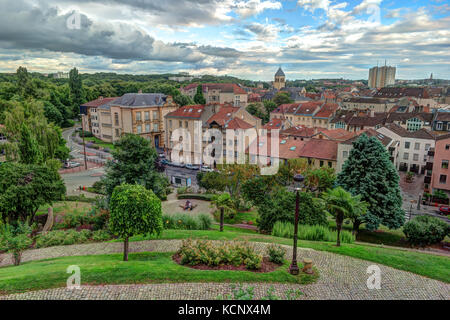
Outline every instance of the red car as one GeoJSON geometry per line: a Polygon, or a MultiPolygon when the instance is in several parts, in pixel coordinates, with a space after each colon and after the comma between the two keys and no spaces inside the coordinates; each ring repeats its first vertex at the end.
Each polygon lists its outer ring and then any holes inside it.
{"type": "Polygon", "coordinates": [[[446,205],[441,205],[439,208],[440,213],[444,215],[449,215],[450,211],[450,206],[446,205]]]}

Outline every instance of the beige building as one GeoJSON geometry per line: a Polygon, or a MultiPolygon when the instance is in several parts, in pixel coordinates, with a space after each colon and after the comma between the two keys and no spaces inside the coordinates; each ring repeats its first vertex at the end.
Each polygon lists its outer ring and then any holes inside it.
{"type": "MultiPolygon", "coordinates": [[[[230,83],[204,83],[206,84],[201,84],[202,88],[203,95],[206,101],[206,104],[226,104],[224,103],[232,104],[237,107],[246,107],[248,103],[248,94],[243,88],[236,84],[230,83]]],[[[191,84],[184,87],[180,88],[180,92],[185,95],[193,99],[197,91],[198,84],[191,84]]]]}
{"type": "Polygon", "coordinates": [[[274,78],[273,87],[278,90],[280,90],[286,87],[286,81],[285,74],[281,68],[281,66],[276,73],[274,78]]]}
{"type": "Polygon", "coordinates": [[[387,66],[386,65],[382,67],[374,67],[369,70],[369,77],[368,84],[369,88],[381,88],[396,84],[395,83],[395,79],[396,69],[395,67],[387,66]]]}
{"type": "Polygon", "coordinates": [[[159,93],[128,93],[107,104],[100,106],[95,113],[92,113],[91,117],[96,116],[99,124],[99,132],[93,132],[95,136],[102,140],[109,142],[117,141],[125,133],[132,133],[140,135],[150,140],[155,147],[162,148],[166,147],[164,116],[169,113],[177,109],[178,105],[174,103],[171,96],[167,96],[159,93]]]}
{"type": "Polygon", "coordinates": [[[393,99],[389,100],[370,97],[351,97],[353,98],[344,99],[341,104],[342,109],[347,110],[368,110],[376,112],[388,112],[392,107],[396,105],[397,100],[393,99]]]}

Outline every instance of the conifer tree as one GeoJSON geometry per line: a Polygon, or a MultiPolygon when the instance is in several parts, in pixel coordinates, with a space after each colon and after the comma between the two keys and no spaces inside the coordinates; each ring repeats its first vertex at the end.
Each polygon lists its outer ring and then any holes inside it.
{"type": "Polygon", "coordinates": [[[361,223],[366,223],[366,228],[370,230],[376,230],[381,223],[391,229],[396,229],[400,227],[404,224],[405,214],[402,208],[402,199],[399,184],[399,177],[398,172],[389,158],[389,154],[380,141],[374,137],[369,137],[363,133],[357,140],[353,142],[353,148],[350,152],[349,157],[343,166],[343,170],[338,176],[338,184],[354,195],[361,195],[361,200],[366,201],[368,205],[368,211],[364,216],[363,220],[358,220],[354,222],[354,230],[357,231],[361,223]]]}

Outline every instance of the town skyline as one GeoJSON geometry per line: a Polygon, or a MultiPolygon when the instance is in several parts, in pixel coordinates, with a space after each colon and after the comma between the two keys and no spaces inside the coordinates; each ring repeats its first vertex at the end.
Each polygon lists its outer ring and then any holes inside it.
{"type": "Polygon", "coordinates": [[[450,20],[448,14],[450,7],[441,0],[409,2],[405,1],[361,0],[350,1],[308,0],[287,1],[265,0],[227,1],[207,0],[198,1],[186,0],[145,2],[132,0],[76,1],[71,0],[55,1],[18,0],[12,4],[5,0],[0,0],[0,72],[14,72],[19,65],[25,66],[32,72],[48,73],[61,71],[66,72],[75,66],[83,73],[110,72],[125,74],[155,74],[187,72],[195,76],[207,74],[234,76],[243,79],[269,81],[280,65],[285,71],[287,79],[344,79],[354,80],[367,79],[369,68],[385,62],[397,68],[397,79],[427,79],[432,72],[435,79],[450,79],[450,73],[448,49],[450,45],[450,20]]]}

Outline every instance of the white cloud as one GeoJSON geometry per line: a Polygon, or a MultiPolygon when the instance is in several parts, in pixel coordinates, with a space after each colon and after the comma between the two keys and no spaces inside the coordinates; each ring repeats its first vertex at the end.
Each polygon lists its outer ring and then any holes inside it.
{"type": "Polygon", "coordinates": [[[268,9],[278,10],[282,8],[281,2],[277,1],[272,1],[251,0],[247,1],[239,1],[235,4],[236,8],[235,10],[238,15],[244,18],[257,15],[268,9]]]}

